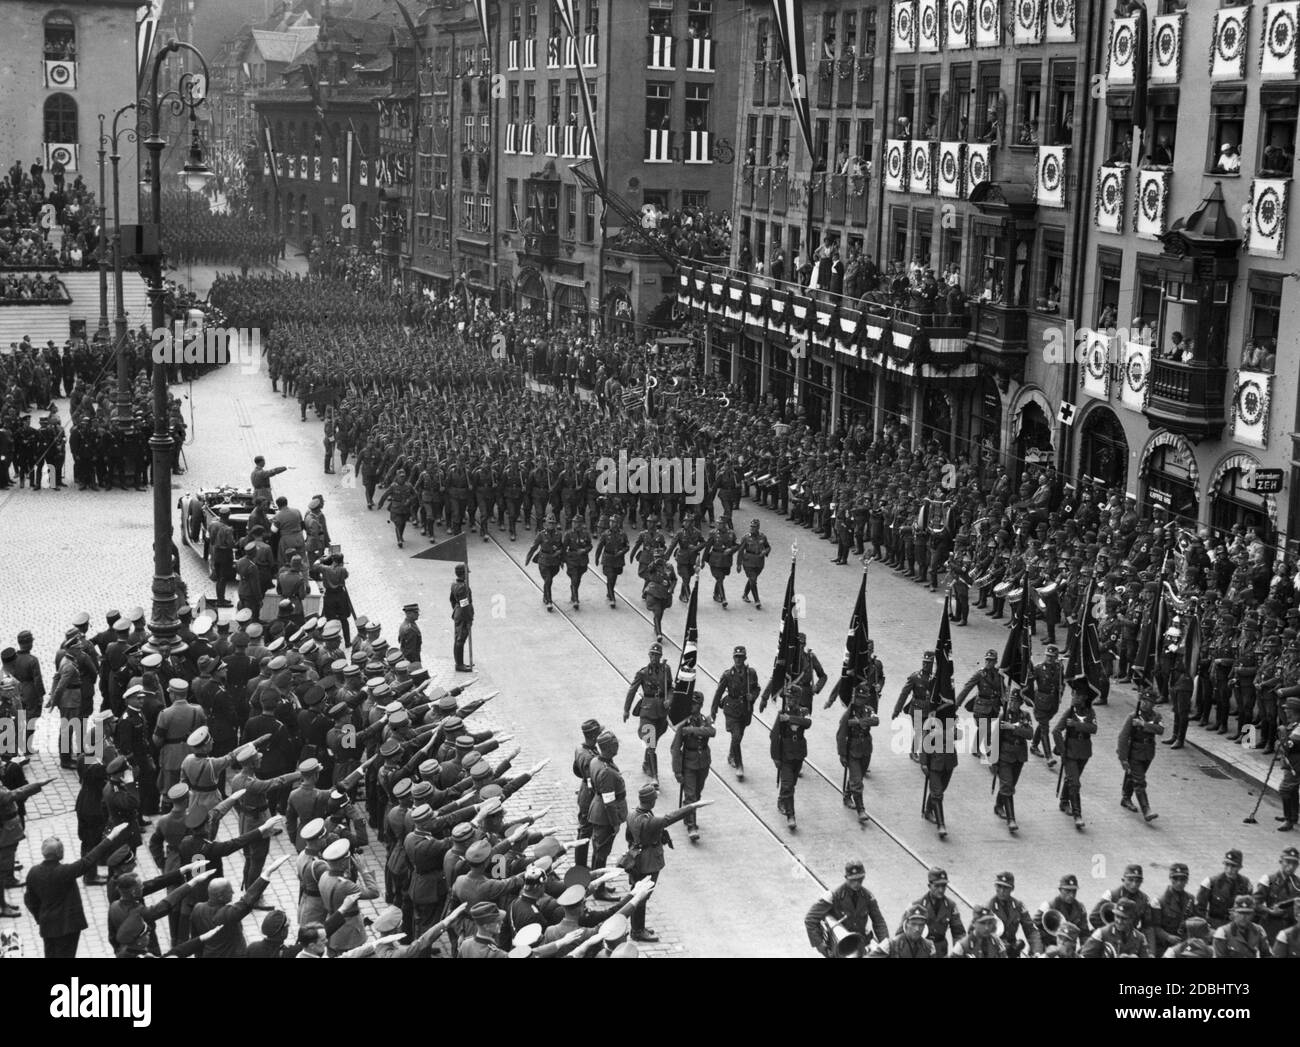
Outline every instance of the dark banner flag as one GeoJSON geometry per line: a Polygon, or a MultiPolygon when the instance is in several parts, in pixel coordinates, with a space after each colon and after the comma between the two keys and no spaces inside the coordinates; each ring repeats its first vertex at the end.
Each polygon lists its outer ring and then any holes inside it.
{"type": "Polygon", "coordinates": [[[772,0],[778,40],[789,85],[792,105],[811,162],[816,159],[814,147],[808,95],[807,60],[804,33],[803,6],[802,0],[772,0]]]}
{"type": "Polygon", "coordinates": [[[1193,605],[1186,617],[1183,666],[1185,671],[1192,681],[1192,691],[1190,707],[1196,709],[1197,692],[1199,685],[1198,672],[1202,646],[1202,633],[1200,619],[1193,605]]]}
{"type": "Polygon", "coordinates": [[[1022,598],[1009,636],[1004,647],[999,668],[1012,683],[1023,686],[1028,678],[1031,666],[1032,634],[1030,624],[1030,601],[1032,594],[1026,572],[1021,581],[1022,598]]]}
{"type": "Polygon", "coordinates": [[[840,680],[836,686],[835,693],[843,704],[849,705],[857,682],[867,670],[868,663],[867,646],[869,631],[866,597],[867,572],[864,568],[857,597],[846,635],[844,660],[842,664],[840,680]]]}
{"type": "Polygon", "coordinates": [[[1096,614],[1097,595],[1095,591],[1095,579],[1091,579],[1081,598],[1077,625],[1067,657],[1066,674],[1069,682],[1085,684],[1093,702],[1102,696],[1105,676],[1101,655],[1098,620],[1096,614]]]}
{"type": "Polygon", "coordinates": [[[765,698],[778,693],[785,687],[791,675],[797,670],[801,654],[798,636],[798,623],[794,611],[796,558],[793,554],[782,610],[782,623],[777,652],[775,657],[772,677],[764,693],[765,698]]]}
{"type": "Polygon", "coordinates": [[[670,726],[675,727],[689,716],[691,709],[691,696],[696,688],[696,677],[698,634],[697,618],[698,606],[698,573],[692,576],[681,657],[675,678],[669,711],[670,726]]]}
{"type": "Polygon", "coordinates": [[[930,705],[933,714],[942,718],[956,714],[956,706],[953,677],[952,649],[949,604],[949,600],[945,597],[938,635],[936,640],[934,673],[930,691],[930,705]],[[946,711],[943,706],[949,707],[946,711]]]}
{"type": "Polygon", "coordinates": [[[1136,678],[1139,674],[1142,682],[1149,683],[1154,680],[1155,669],[1166,625],[1166,593],[1164,583],[1165,572],[1163,564],[1153,600],[1147,607],[1140,631],[1137,651],[1132,667],[1136,678]]]}

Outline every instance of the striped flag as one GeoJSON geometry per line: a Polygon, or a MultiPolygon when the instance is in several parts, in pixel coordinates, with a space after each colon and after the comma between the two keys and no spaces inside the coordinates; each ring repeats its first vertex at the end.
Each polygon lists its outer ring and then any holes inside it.
{"type": "Polygon", "coordinates": [[[346,186],[347,201],[350,205],[352,201],[353,162],[354,134],[350,125],[346,135],[346,165],[344,179],[346,186]]]}
{"type": "MultiPolygon", "coordinates": [[[[579,73],[577,80],[580,102],[583,109],[586,126],[589,132],[591,145],[590,160],[595,178],[603,201],[605,186],[605,179],[598,135],[587,78],[579,73]]],[[[574,7],[573,0],[555,0],[555,5],[559,12],[565,29],[572,38],[576,39],[579,26],[574,7]]]]}
{"type": "Polygon", "coordinates": [[[136,53],[137,93],[143,92],[145,78],[156,39],[157,28],[162,8],[163,0],[154,0],[154,2],[146,4],[136,9],[136,53]]]}
{"type": "Polygon", "coordinates": [[[675,727],[690,715],[692,694],[696,689],[696,676],[698,641],[698,572],[692,576],[681,657],[674,682],[668,717],[671,726],[675,727]]]}
{"type": "Polygon", "coordinates": [[[804,32],[803,0],[772,0],[777,33],[790,91],[793,108],[809,157],[815,159],[808,95],[807,61],[804,32]]]}

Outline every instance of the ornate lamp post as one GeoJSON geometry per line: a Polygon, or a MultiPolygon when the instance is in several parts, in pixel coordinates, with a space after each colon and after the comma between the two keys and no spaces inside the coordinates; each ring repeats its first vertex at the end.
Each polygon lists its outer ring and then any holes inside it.
{"type": "MultiPolygon", "coordinates": [[[[120,195],[119,174],[119,140],[137,141],[137,136],[133,127],[119,128],[118,123],[123,115],[138,108],[134,102],[117,109],[113,116],[110,135],[104,132],[106,116],[100,113],[100,163],[101,193],[103,193],[103,158],[105,145],[112,149],[109,155],[112,170],[113,226],[112,260],[116,301],[113,333],[117,370],[117,389],[115,409],[115,425],[124,432],[132,425],[130,376],[125,348],[126,324],[123,300],[123,262],[121,250],[120,195]]],[[[106,336],[107,316],[103,224],[101,217],[100,267],[101,271],[101,324],[106,336]]],[[[101,198],[101,216],[104,205],[101,198]]]]}
{"type": "MultiPolygon", "coordinates": [[[[192,44],[174,39],[159,49],[154,59],[150,79],[150,92],[147,104],[151,131],[144,144],[149,156],[150,223],[143,225],[136,255],[147,278],[153,330],[165,327],[163,264],[161,241],[161,208],[162,154],[166,144],[160,134],[161,102],[166,102],[175,117],[188,112],[192,143],[182,172],[187,189],[199,192],[213,176],[203,159],[195,112],[206,100],[209,76],[205,58],[192,44]],[[194,53],[203,69],[201,74],[185,71],[180,77],[176,88],[159,98],[159,74],[165,58],[179,51],[194,53]]],[[[150,441],[153,463],[154,569],[150,631],[159,647],[171,642],[179,626],[176,616],[176,592],[172,552],[171,476],[173,443],[168,412],[168,366],[155,360],[152,370],[153,415],[154,431],[150,441]]]]}

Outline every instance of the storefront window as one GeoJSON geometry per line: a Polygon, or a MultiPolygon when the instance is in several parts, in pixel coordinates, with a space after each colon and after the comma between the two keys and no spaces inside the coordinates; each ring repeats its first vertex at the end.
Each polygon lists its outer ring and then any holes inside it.
{"type": "Polygon", "coordinates": [[[1145,472],[1146,494],[1146,509],[1161,507],[1172,517],[1179,519],[1184,526],[1195,526],[1199,513],[1199,499],[1195,481],[1191,471],[1194,465],[1189,452],[1181,447],[1168,446],[1157,449],[1148,460],[1145,472]]]}

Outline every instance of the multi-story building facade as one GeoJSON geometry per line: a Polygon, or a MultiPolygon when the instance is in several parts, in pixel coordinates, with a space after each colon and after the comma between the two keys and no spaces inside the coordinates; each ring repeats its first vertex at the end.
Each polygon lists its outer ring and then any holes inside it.
{"type": "Polygon", "coordinates": [[[408,271],[415,286],[445,294],[463,281],[470,292],[489,297],[495,294],[497,281],[495,184],[498,153],[495,138],[492,89],[493,58],[472,2],[446,0],[439,6],[428,7],[418,18],[427,66],[421,80],[420,147],[414,159],[412,197],[412,239],[408,271]]]}
{"type": "Polygon", "coordinates": [[[501,300],[564,322],[643,320],[675,290],[674,266],[630,228],[630,218],[650,206],[669,212],[682,208],[719,212],[731,210],[736,148],[733,140],[740,68],[728,58],[739,52],[741,21],[731,0],[575,0],[577,37],[569,37],[551,0],[504,0],[498,5],[496,70],[503,74],[504,97],[498,101],[500,173],[497,182],[501,300]],[[621,205],[608,211],[589,181],[570,172],[593,152],[579,98],[579,76],[587,78],[607,190],[621,205]]]}
{"type": "MultiPolygon", "coordinates": [[[[0,12],[5,28],[4,56],[5,84],[0,93],[0,139],[8,150],[1,163],[4,168],[19,160],[27,167],[38,156],[47,171],[45,184],[50,185],[49,169],[57,159],[67,169],[69,182],[78,175],[97,192],[99,136],[98,113],[111,114],[137,97],[135,60],[122,61],[122,55],[135,55],[135,4],[130,0],[90,0],[65,8],[22,0],[2,0],[0,12]]],[[[136,220],[138,172],[135,147],[123,139],[121,220],[127,224],[136,220]]]]}
{"type": "Polygon", "coordinates": [[[280,82],[259,87],[252,106],[264,124],[256,131],[263,168],[265,164],[265,126],[270,126],[278,178],[265,171],[253,181],[254,203],[290,241],[305,244],[316,238],[337,238],[337,243],[368,245],[380,238],[381,204],[385,181],[382,148],[385,118],[394,123],[387,100],[391,94],[395,47],[394,27],[386,22],[324,16],[315,42],[282,71],[280,82]],[[355,208],[355,228],[348,228],[342,220],[346,204],[355,208]],[[308,81],[317,84],[315,97],[308,81]]]}
{"type": "Polygon", "coordinates": [[[1094,102],[1099,133],[1089,174],[1095,180],[1096,208],[1088,217],[1093,232],[1077,323],[1089,327],[1082,340],[1076,469],[1123,486],[1147,508],[1162,507],[1188,526],[1254,526],[1279,546],[1297,527],[1296,495],[1300,470],[1294,446],[1297,394],[1294,339],[1282,334],[1298,320],[1300,292],[1291,277],[1300,266],[1300,248],[1287,237],[1300,91],[1296,3],[1181,3],[1153,0],[1145,5],[1149,51],[1141,49],[1141,4],[1105,9],[1105,86],[1094,102]]]}
{"type": "MultiPolygon", "coordinates": [[[[1087,243],[1091,179],[1083,179],[1092,128],[1083,115],[1101,26],[1096,10],[1064,0],[902,0],[875,4],[830,1],[804,4],[808,78],[815,158],[791,139],[792,109],[768,4],[747,5],[745,54],[755,65],[742,115],[744,138],[755,159],[753,174],[741,171],[740,250],[765,267],[718,289],[735,304],[706,310],[730,320],[740,338],[741,359],[732,372],[752,395],[797,401],[819,428],[845,421],[896,427],[915,443],[936,441],[949,452],[1002,461],[1017,474],[1027,462],[1065,459],[1068,427],[1058,420],[1058,406],[1074,375],[1072,358],[1043,351],[1060,340],[1082,291],[1077,263],[1087,243]],[[885,274],[891,266],[933,268],[939,289],[936,305],[884,307],[790,284],[796,259],[830,242],[845,262],[858,252],[885,274]],[[949,310],[943,294],[951,280],[971,299],[962,309],[949,310]],[[762,310],[736,309],[747,296],[762,310]],[[773,280],[774,260],[784,279],[773,280]]],[[[706,280],[685,281],[686,301],[706,301],[706,280]]]]}

